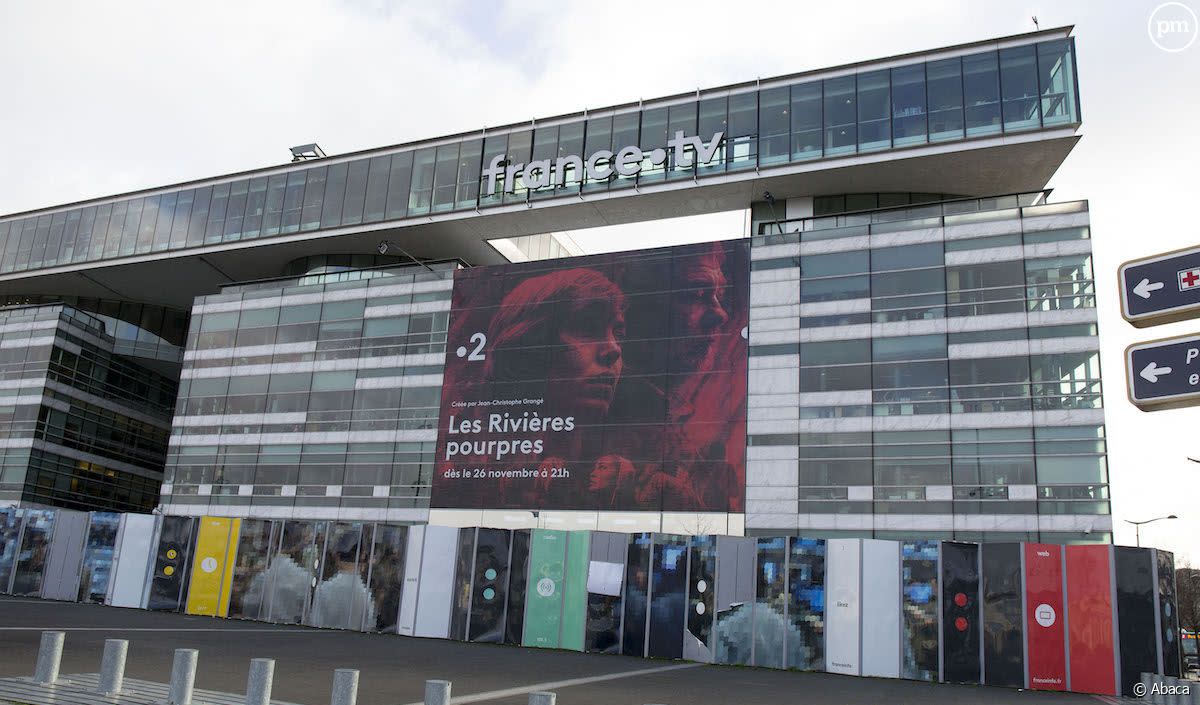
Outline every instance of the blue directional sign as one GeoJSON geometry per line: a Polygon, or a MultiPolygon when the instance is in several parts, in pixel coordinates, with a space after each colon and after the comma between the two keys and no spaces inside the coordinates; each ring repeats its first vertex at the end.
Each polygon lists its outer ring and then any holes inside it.
{"type": "Polygon", "coordinates": [[[1130,401],[1143,410],[1148,411],[1189,406],[1200,404],[1200,335],[1189,335],[1130,345],[1125,352],[1127,382],[1130,401]]]}
{"type": "Polygon", "coordinates": [[[1127,262],[1119,268],[1123,317],[1134,326],[1143,327],[1193,318],[1200,316],[1200,246],[1127,262]]]}

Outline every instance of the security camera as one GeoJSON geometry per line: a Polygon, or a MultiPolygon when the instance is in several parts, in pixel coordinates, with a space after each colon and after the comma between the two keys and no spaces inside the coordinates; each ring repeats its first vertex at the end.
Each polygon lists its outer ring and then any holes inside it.
{"type": "Polygon", "coordinates": [[[377,246],[377,251],[382,255],[386,254],[389,248],[389,244],[386,240],[380,242],[377,246]]]}

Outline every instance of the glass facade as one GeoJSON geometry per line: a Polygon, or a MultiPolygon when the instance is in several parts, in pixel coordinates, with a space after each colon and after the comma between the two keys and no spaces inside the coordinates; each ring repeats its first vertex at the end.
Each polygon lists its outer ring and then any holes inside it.
{"type": "Polygon", "coordinates": [[[219,294],[195,300],[163,488],[163,508],[176,513],[269,516],[349,517],[423,521],[428,506],[454,263],[313,274],[299,278],[228,287],[219,294]]]}
{"type": "Polygon", "coordinates": [[[747,527],[754,532],[787,527],[806,535],[913,536],[978,540],[1106,541],[1110,525],[1094,284],[1086,202],[1045,204],[1041,194],[958,200],[765,224],[753,241],[747,527]]]}
{"type": "Polygon", "coordinates": [[[0,273],[25,271],[313,231],[334,229],[609,190],[783,166],[803,162],[1078,124],[1080,117],[1072,37],[1036,42],[1032,36],[1026,44],[927,61],[908,56],[881,70],[864,64],[857,72],[824,78],[806,77],[773,79],[748,86],[702,91],[692,100],[665,99],[537,124],[489,131],[434,146],[401,148],[354,159],[299,166],[25,216],[0,219],[0,273]],[[560,184],[529,188],[519,172],[511,184],[500,178],[491,192],[481,171],[498,155],[505,155],[504,166],[617,150],[629,145],[640,146],[647,154],[638,174],[591,180],[571,163],[555,175],[560,184]],[[712,157],[701,164],[690,146],[681,160],[669,149],[658,163],[648,154],[679,132],[706,140],[719,131],[724,135],[712,157]]]}
{"type": "Polygon", "coordinates": [[[64,305],[0,308],[0,437],[5,442],[0,470],[0,501],[21,504],[62,506],[67,508],[147,511],[156,505],[176,389],[174,380],[117,351],[117,341],[101,319],[64,305]]]}

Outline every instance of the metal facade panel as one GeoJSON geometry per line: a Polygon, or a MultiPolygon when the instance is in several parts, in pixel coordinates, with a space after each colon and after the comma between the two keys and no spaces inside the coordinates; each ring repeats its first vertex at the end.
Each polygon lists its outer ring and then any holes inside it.
{"type": "Polygon", "coordinates": [[[89,517],[87,513],[61,509],[57,513],[56,525],[42,585],[42,598],[74,602],[78,597],[83,551],[88,529],[89,517]]]}
{"type": "Polygon", "coordinates": [[[450,527],[428,526],[425,532],[425,541],[421,563],[417,610],[414,631],[415,636],[439,638],[448,638],[452,605],[455,574],[455,561],[451,559],[455,554],[459,536],[459,529],[450,527]]]}
{"type": "Polygon", "coordinates": [[[141,607],[144,590],[149,571],[155,523],[155,516],[125,513],[115,553],[113,572],[110,584],[108,604],[120,607],[141,607]]]}
{"type": "Polygon", "coordinates": [[[861,573],[862,539],[829,539],[826,543],[826,595],[827,603],[825,633],[826,671],[848,675],[860,675],[861,573]]]}
{"type": "Polygon", "coordinates": [[[900,674],[901,614],[901,589],[900,544],[894,541],[863,539],[862,546],[862,653],[861,675],[868,676],[898,678],[900,674]]]}

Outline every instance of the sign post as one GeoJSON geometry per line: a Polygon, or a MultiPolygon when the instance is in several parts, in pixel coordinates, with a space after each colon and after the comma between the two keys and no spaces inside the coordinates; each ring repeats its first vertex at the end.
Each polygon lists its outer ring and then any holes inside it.
{"type": "Polygon", "coordinates": [[[1200,404],[1200,335],[1195,334],[1130,345],[1125,351],[1126,371],[1129,399],[1133,404],[1146,411],[1190,406],[1200,404]]]}
{"type": "Polygon", "coordinates": [[[1121,291],[1122,315],[1128,322],[1139,328],[1200,317],[1200,246],[1129,261],[1121,265],[1118,272],[1121,291]]]}

